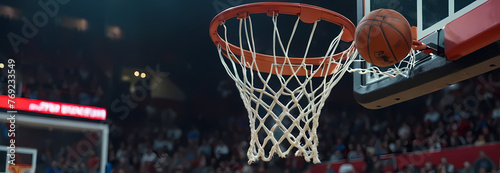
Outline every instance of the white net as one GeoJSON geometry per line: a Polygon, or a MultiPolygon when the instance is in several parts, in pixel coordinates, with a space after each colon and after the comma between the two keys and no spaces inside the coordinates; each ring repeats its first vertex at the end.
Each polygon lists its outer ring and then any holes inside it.
{"type": "Polygon", "coordinates": [[[246,47],[251,53],[252,57],[246,57],[242,50],[238,53],[232,52],[228,43],[227,30],[226,24],[222,23],[224,43],[218,47],[221,62],[229,75],[235,82],[248,113],[251,133],[251,138],[247,155],[250,163],[260,160],[270,161],[275,153],[284,159],[290,152],[295,152],[295,156],[303,156],[306,161],[320,162],[318,155],[318,136],[316,132],[319,124],[318,120],[323,106],[332,89],[344,74],[357,55],[357,52],[352,45],[341,53],[341,58],[334,58],[344,30],[343,27],[336,37],[330,43],[327,50],[324,54],[322,61],[318,64],[305,64],[315,31],[318,26],[318,21],[314,22],[308,39],[307,44],[299,43],[306,46],[301,64],[293,63],[289,55],[290,46],[297,31],[297,27],[301,21],[298,17],[287,43],[283,44],[278,27],[278,16],[271,16],[273,35],[272,55],[274,60],[269,71],[261,71],[257,61],[253,27],[251,18],[239,19],[239,48],[246,47]],[[287,68],[292,71],[292,75],[285,75],[281,73],[287,68]],[[278,52],[285,57],[284,61],[277,61],[278,52]],[[308,71],[303,75],[298,75],[300,71],[308,71]],[[225,45],[225,51],[220,47],[225,45]]]}
{"type": "Polygon", "coordinates": [[[411,49],[410,52],[404,59],[397,63],[391,66],[383,68],[369,64],[363,58],[359,57],[353,61],[359,63],[364,63],[363,66],[359,67],[350,68],[346,71],[350,72],[348,73],[357,72],[362,75],[367,75],[366,77],[369,81],[381,79],[386,77],[395,78],[399,76],[405,77],[409,77],[411,69],[417,64],[417,62],[415,56],[415,50],[411,49]]]}

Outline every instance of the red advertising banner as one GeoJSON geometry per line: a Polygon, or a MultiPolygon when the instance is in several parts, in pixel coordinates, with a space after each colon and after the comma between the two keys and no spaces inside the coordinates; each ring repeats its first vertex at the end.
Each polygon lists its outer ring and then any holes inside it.
{"type": "MultiPolygon", "coordinates": [[[[495,164],[499,164],[500,154],[500,143],[491,143],[486,145],[478,146],[465,146],[457,148],[450,149],[446,149],[441,151],[435,152],[418,152],[418,154],[403,154],[395,156],[396,155],[385,155],[380,157],[381,160],[394,159],[396,165],[392,165],[384,167],[385,168],[393,167],[402,170],[409,164],[412,164],[420,168],[422,168],[426,162],[431,162],[435,167],[441,163],[441,158],[443,157],[447,158],[449,164],[453,164],[456,170],[463,168],[463,163],[467,161],[473,164],[478,157],[480,151],[483,151],[495,164]]],[[[313,165],[310,172],[326,172],[330,170],[337,172],[342,164],[346,163],[344,159],[344,161],[340,161],[331,163],[326,163],[313,165]]],[[[353,166],[357,172],[363,172],[367,171],[365,166],[365,162],[361,159],[357,159],[350,162],[353,166]]],[[[388,168],[383,170],[389,170],[388,168]]]]}
{"type": "Polygon", "coordinates": [[[99,120],[105,120],[107,113],[105,108],[96,107],[56,102],[46,101],[41,100],[29,99],[17,97],[13,98],[14,102],[9,102],[9,97],[5,95],[0,95],[0,108],[12,109],[17,110],[48,114],[58,115],[81,118],[99,120]]]}

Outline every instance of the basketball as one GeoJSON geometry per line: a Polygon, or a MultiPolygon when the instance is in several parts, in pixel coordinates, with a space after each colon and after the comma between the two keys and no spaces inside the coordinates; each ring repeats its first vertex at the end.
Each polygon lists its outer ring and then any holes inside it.
{"type": "Polygon", "coordinates": [[[396,11],[388,9],[380,9],[370,12],[367,16],[363,17],[356,28],[355,35],[355,45],[359,53],[367,62],[380,67],[385,67],[396,64],[406,57],[409,52],[410,52],[412,43],[412,35],[410,26],[405,17],[396,11]]]}

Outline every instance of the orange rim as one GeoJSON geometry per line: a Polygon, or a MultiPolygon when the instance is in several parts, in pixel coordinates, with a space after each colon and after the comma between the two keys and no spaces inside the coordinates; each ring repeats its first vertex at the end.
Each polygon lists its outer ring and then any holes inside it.
{"type": "Polygon", "coordinates": [[[24,171],[25,169],[29,169],[32,168],[32,165],[26,164],[22,164],[10,165],[10,163],[8,167],[9,171],[10,171],[14,173],[20,173],[24,171]]]}
{"type": "MultiPolygon", "coordinates": [[[[299,16],[302,21],[306,23],[314,23],[315,21],[322,20],[338,25],[345,28],[344,32],[341,38],[344,41],[349,42],[353,41],[355,30],[354,24],[347,18],[340,14],[327,9],[311,5],[298,3],[274,2],[262,2],[260,3],[252,3],[230,8],[220,13],[212,20],[209,31],[211,38],[216,46],[222,45],[226,45],[226,43],[218,33],[217,28],[227,20],[236,17],[240,19],[248,18],[250,14],[255,14],[264,13],[270,15],[278,15],[280,14],[295,15],[299,16]]],[[[270,72],[276,74],[275,70],[270,69],[274,63],[274,56],[265,54],[255,53],[255,59],[258,69],[254,67],[254,70],[258,70],[262,72],[270,72]]],[[[325,57],[316,57],[312,58],[306,58],[305,63],[312,65],[321,65],[325,57]]],[[[230,43],[227,43],[230,50],[235,54],[241,56],[241,48],[230,43]]],[[[344,51],[333,55],[333,58],[337,60],[342,58],[343,54],[355,47],[351,43],[351,47],[344,51]]],[[[303,62],[303,58],[299,58],[289,57],[290,63],[298,65],[303,62]]],[[[285,57],[281,56],[276,56],[276,63],[285,64],[285,57]]],[[[293,71],[289,68],[284,68],[281,74],[286,75],[292,75],[293,71]]],[[[304,76],[311,73],[306,70],[299,70],[297,73],[298,76],[304,76]]],[[[245,57],[253,57],[250,51],[243,49],[243,54],[245,57]]],[[[332,65],[327,73],[322,75],[331,75],[334,71],[335,67],[332,65]]],[[[247,58],[245,63],[251,64],[253,59],[247,58]]],[[[227,51],[225,46],[219,46],[222,50],[227,51]]],[[[322,66],[317,69],[321,71],[326,67],[322,66]]],[[[224,52],[223,55],[236,62],[238,62],[230,58],[224,52]]],[[[330,62],[326,61],[322,64],[327,64],[330,62]]],[[[320,77],[320,74],[315,75],[320,77]]]]}

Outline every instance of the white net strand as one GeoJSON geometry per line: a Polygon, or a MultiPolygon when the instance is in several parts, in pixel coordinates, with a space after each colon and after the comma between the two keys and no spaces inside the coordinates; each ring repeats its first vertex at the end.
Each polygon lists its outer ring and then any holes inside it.
{"type": "MultiPolygon", "coordinates": [[[[409,55],[408,53],[407,57],[402,60],[398,63],[395,64],[391,67],[384,71],[382,71],[379,67],[372,65],[370,65],[366,68],[350,68],[347,70],[349,73],[358,72],[359,74],[366,75],[373,75],[375,79],[376,78],[388,77],[392,78],[396,78],[397,76],[401,76],[407,78],[409,77],[411,69],[418,63],[415,58],[415,50],[411,49],[409,55]]],[[[367,62],[361,58],[353,61],[357,62],[367,62]]]]}
{"type": "Polygon", "coordinates": [[[223,22],[224,31],[225,53],[229,58],[225,58],[220,44],[218,48],[220,59],[229,76],[234,80],[249,116],[251,138],[247,155],[250,163],[260,160],[270,161],[275,153],[280,157],[285,158],[292,149],[296,149],[295,156],[302,156],[309,162],[320,163],[317,150],[318,140],[316,132],[320,113],[326,99],[333,88],[348,69],[356,56],[357,52],[352,46],[342,54],[342,58],[337,59],[333,58],[343,32],[343,28],[337,37],[332,40],[323,60],[320,65],[311,65],[305,64],[308,51],[318,22],[314,23],[301,64],[292,64],[289,57],[289,49],[297,28],[300,18],[297,19],[285,49],[277,25],[277,16],[273,15],[272,19],[273,25],[273,53],[274,61],[269,72],[260,72],[256,58],[255,42],[251,18],[239,19],[239,42],[241,50],[240,55],[234,54],[229,47],[226,26],[223,22]],[[243,52],[243,27],[247,45],[252,57],[245,56],[243,52]],[[284,55],[284,62],[278,62],[276,52],[277,43],[284,55]],[[282,75],[284,68],[290,68],[292,75],[282,75]],[[296,74],[301,70],[309,70],[303,77],[296,74]],[[333,74],[327,74],[331,68],[335,68],[333,74]],[[320,73],[322,77],[313,77],[316,73],[320,73]],[[278,85],[270,85],[274,82],[278,82],[278,85]],[[320,83],[313,85],[313,81],[320,83]],[[247,62],[247,58],[252,60],[247,62]]]}

